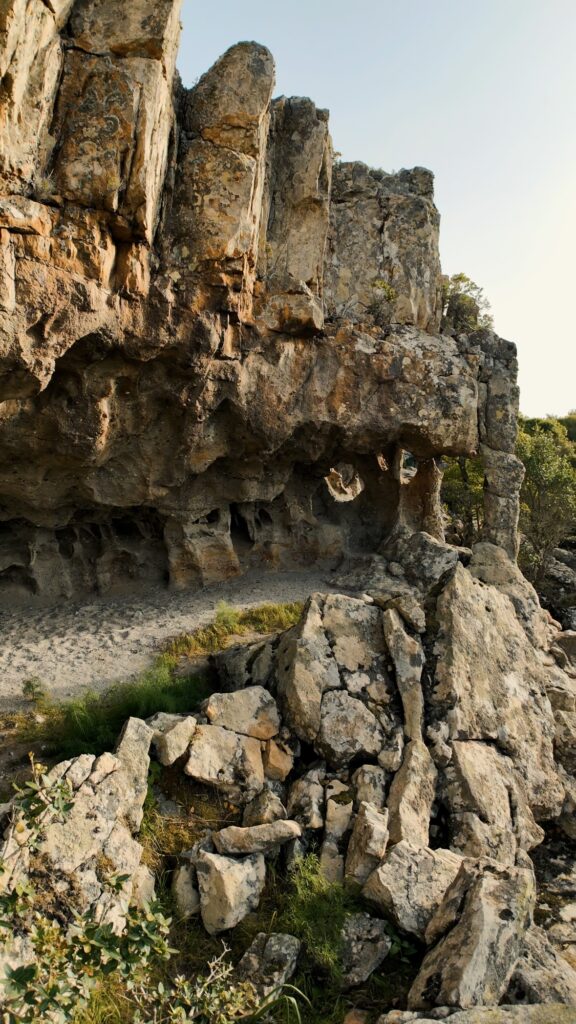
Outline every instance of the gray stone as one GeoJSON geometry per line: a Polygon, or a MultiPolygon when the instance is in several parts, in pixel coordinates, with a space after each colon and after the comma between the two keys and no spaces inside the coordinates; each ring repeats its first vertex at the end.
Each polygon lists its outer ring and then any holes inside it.
{"type": "Polygon", "coordinates": [[[387,809],[380,811],[370,803],[362,803],[356,816],[348,847],[345,866],[345,876],[359,884],[364,884],[383,858],[387,847],[389,837],[387,809]]]}
{"type": "Polygon", "coordinates": [[[387,933],[385,923],[364,913],[349,914],[345,921],[342,934],[343,940],[342,963],[343,971],[342,984],[344,988],[350,988],[363,984],[380,965],[389,953],[392,943],[387,933]]]}
{"type": "Polygon", "coordinates": [[[448,888],[457,876],[462,861],[461,857],[447,850],[435,850],[415,847],[405,841],[401,841],[391,848],[382,861],[368,878],[363,889],[363,896],[394,922],[397,927],[424,940],[428,924],[441,903],[448,888]]]}
{"type": "Polygon", "coordinates": [[[497,1005],[504,995],[514,968],[520,955],[526,930],[530,923],[535,901],[535,890],[532,870],[527,868],[503,867],[489,861],[464,861],[455,880],[448,889],[441,904],[426,929],[426,941],[434,946],[426,956],[408,995],[408,1004],[411,1009],[448,1005],[465,1008],[482,1005],[497,1005]]]}
{"type": "Polygon", "coordinates": [[[258,993],[265,997],[287,983],[295,972],[301,948],[301,941],[291,935],[282,933],[259,933],[253,941],[240,960],[235,970],[235,975],[239,980],[252,982],[258,993]]]}
{"type": "Polygon", "coordinates": [[[256,825],[248,827],[230,826],[225,828],[218,832],[213,833],[213,842],[218,852],[224,854],[272,853],[278,850],[281,845],[291,840],[298,839],[302,833],[302,828],[296,821],[278,820],[271,823],[256,825]]]}
{"type": "Polygon", "coordinates": [[[257,909],[265,883],[265,858],[259,853],[236,859],[209,852],[201,852],[196,860],[196,866],[199,890],[202,921],[209,934],[214,935],[233,928],[250,912],[257,909]]]}
{"type": "Polygon", "coordinates": [[[262,740],[269,740],[279,732],[280,720],[275,701],[268,691],[259,686],[251,686],[233,693],[213,693],[203,706],[203,710],[211,724],[229,729],[236,732],[262,740]]]}

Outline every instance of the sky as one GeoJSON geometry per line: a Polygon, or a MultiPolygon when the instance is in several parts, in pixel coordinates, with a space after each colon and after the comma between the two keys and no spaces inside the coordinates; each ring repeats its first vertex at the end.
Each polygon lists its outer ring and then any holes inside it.
{"type": "Polygon", "coordinates": [[[178,66],[185,85],[190,86],[232,43],[252,39],[267,45],[276,59],[277,95],[310,96],[319,107],[328,107],[334,146],[344,160],[359,160],[387,171],[419,165],[434,170],[436,199],[441,215],[441,254],[444,273],[464,272],[482,287],[491,303],[497,333],[518,345],[522,412],[527,415],[562,415],[576,408],[576,123],[576,0],[309,0],[218,0],[217,4],[184,0],[182,37],[178,66]]]}

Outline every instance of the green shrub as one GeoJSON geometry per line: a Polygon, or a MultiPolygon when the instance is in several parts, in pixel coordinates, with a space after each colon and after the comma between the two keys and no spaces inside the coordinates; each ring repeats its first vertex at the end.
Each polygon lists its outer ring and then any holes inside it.
{"type": "Polygon", "coordinates": [[[281,929],[293,934],[302,940],[307,955],[311,962],[333,980],[337,980],[341,977],[342,930],[347,912],[358,909],[357,899],[340,883],[328,881],[321,870],[318,857],[312,853],[297,862],[296,867],[289,877],[288,888],[280,918],[281,929]]]}
{"type": "Polygon", "coordinates": [[[174,675],[173,664],[169,658],[160,657],[152,668],[133,681],[115,685],[103,693],[88,692],[70,701],[58,703],[42,698],[36,703],[39,714],[22,726],[28,739],[42,742],[46,751],[65,758],[84,753],[99,754],[113,748],[126,720],[131,717],[146,718],[159,711],[179,713],[190,711],[211,692],[205,679],[197,677],[179,677],[174,675]]]}

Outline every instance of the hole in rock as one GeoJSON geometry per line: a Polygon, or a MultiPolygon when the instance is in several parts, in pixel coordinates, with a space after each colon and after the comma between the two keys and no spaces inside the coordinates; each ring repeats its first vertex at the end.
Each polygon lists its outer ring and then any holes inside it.
{"type": "Polygon", "coordinates": [[[38,589],[36,582],[25,567],[18,565],[11,565],[0,572],[0,591],[6,590],[11,591],[14,587],[23,589],[30,594],[36,594],[38,589]]]}
{"type": "Polygon", "coordinates": [[[239,555],[248,553],[252,549],[254,541],[246,518],[239,509],[237,505],[233,504],[230,507],[230,533],[232,542],[235,549],[239,555]]]}

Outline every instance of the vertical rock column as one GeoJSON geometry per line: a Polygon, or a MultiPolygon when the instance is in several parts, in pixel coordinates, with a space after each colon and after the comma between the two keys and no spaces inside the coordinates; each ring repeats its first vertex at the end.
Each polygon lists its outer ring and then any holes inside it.
{"type": "Polygon", "coordinates": [[[486,331],[475,337],[484,355],[484,365],[481,373],[479,419],[480,453],[485,474],[484,495],[484,520],[482,539],[503,548],[511,558],[516,559],[518,547],[519,494],[524,476],[524,467],[514,453],[516,440],[519,393],[517,382],[516,345],[501,339],[492,332],[486,331]]]}
{"type": "Polygon", "coordinates": [[[228,313],[236,320],[250,320],[257,261],[269,120],[269,109],[274,80],[274,59],[264,46],[248,42],[238,44],[227,51],[186,96],[183,106],[178,160],[172,214],[168,219],[166,253],[179,302],[191,311],[206,309],[228,313]]]}
{"type": "Polygon", "coordinates": [[[41,0],[2,0],[0,12],[0,195],[27,194],[43,173],[50,149],[49,129],[63,61],[63,47],[60,34],[72,7],[73,0],[54,0],[49,4],[41,0]]]}
{"type": "Polygon", "coordinates": [[[317,109],[310,99],[281,97],[272,104],[270,133],[259,258],[259,270],[261,297],[256,307],[256,315],[270,330],[294,334],[311,333],[322,329],[324,320],[322,300],[323,282],[323,267],[329,218],[332,171],[332,144],[328,129],[328,111],[317,109]]]}

